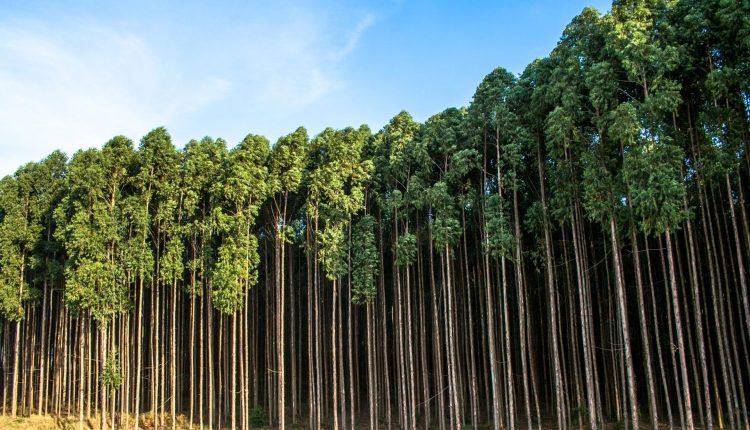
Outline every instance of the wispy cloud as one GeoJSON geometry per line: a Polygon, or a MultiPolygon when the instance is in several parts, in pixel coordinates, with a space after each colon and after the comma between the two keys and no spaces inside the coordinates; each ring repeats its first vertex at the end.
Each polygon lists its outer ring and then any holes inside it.
{"type": "Polygon", "coordinates": [[[364,33],[375,21],[375,14],[366,14],[350,28],[334,24],[330,17],[315,9],[293,5],[271,10],[254,9],[239,17],[226,16],[214,10],[213,22],[199,9],[185,16],[139,16],[135,19],[115,21],[97,16],[73,20],[69,17],[0,18],[0,176],[11,173],[24,162],[40,159],[56,148],[72,154],[76,149],[100,146],[115,134],[123,134],[137,140],[155,126],[166,125],[179,145],[212,129],[222,133],[232,142],[240,138],[240,129],[274,135],[274,123],[287,122],[291,113],[324,104],[327,96],[344,87],[346,79],[342,65],[356,48],[364,33]],[[159,28],[163,23],[166,29],[143,31],[145,27],[159,28]]]}
{"type": "Polygon", "coordinates": [[[358,21],[355,27],[348,37],[344,46],[331,54],[331,58],[336,61],[339,61],[349,55],[357,46],[364,32],[375,23],[376,19],[375,15],[368,13],[358,21]]]}
{"type": "Polygon", "coordinates": [[[82,147],[99,146],[114,134],[125,134],[136,139],[151,127],[168,122],[182,114],[199,108],[226,95],[229,87],[228,82],[216,77],[193,83],[193,90],[175,89],[171,94],[162,92],[170,78],[163,72],[158,57],[144,40],[136,35],[98,27],[85,27],[72,32],[59,28],[50,28],[38,23],[26,22],[21,25],[3,27],[0,31],[0,64],[7,65],[0,68],[0,138],[0,174],[8,174],[24,162],[38,159],[58,148],[70,153],[82,147]]]}

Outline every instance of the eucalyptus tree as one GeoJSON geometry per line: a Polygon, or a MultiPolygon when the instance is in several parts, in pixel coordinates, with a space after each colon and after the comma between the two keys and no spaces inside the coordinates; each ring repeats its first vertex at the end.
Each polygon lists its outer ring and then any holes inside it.
{"type": "Polygon", "coordinates": [[[669,204],[679,204],[680,209],[682,200],[679,187],[684,187],[679,171],[682,155],[669,143],[672,138],[663,121],[665,115],[674,117],[680,102],[680,84],[669,78],[669,73],[676,68],[680,60],[679,50],[658,36],[658,32],[668,32],[668,26],[662,18],[668,5],[655,2],[630,1],[615,3],[609,19],[611,28],[612,46],[620,60],[628,78],[640,85],[642,89],[638,133],[646,136],[625,160],[624,172],[632,178],[628,182],[634,210],[643,218],[653,219],[642,226],[649,225],[646,230],[665,234],[667,241],[667,252],[670,269],[670,280],[683,386],[686,427],[693,428],[691,399],[685,354],[683,333],[675,270],[672,254],[671,231],[679,226],[681,220],[676,214],[683,212],[669,204]],[[650,185],[649,190],[635,182],[635,176],[646,172],[635,173],[641,165],[638,160],[653,162],[652,170],[661,166],[658,162],[671,163],[665,172],[650,185]],[[654,204],[646,204],[644,200],[648,194],[657,207],[645,208],[654,204]],[[679,196],[678,202],[668,200],[679,196]]]}
{"type": "Polygon", "coordinates": [[[154,258],[149,239],[151,224],[151,218],[149,213],[148,200],[144,201],[139,189],[136,184],[132,184],[133,192],[122,199],[122,217],[123,227],[126,231],[126,237],[120,249],[126,278],[138,286],[133,293],[136,314],[135,319],[135,368],[133,402],[134,426],[137,430],[140,425],[140,417],[143,352],[144,285],[152,282],[154,274],[154,258]]]}
{"type": "MultiPolygon", "coordinates": [[[[533,230],[542,232],[541,238],[545,264],[545,281],[548,299],[551,348],[557,425],[562,428],[567,420],[563,403],[565,392],[562,375],[560,343],[558,332],[558,291],[553,260],[553,242],[550,212],[550,198],[547,193],[548,185],[552,175],[550,171],[546,146],[547,120],[554,107],[550,102],[549,95],[554,64],[548,57],[531,63],[524,71],[520,78],[514,94],[515,104],[522,106],[517,115],[532,137],[529,147],[536,152],[536,158],[539,199],[536,205],[528,210],[525,221],[528,226],[535,226],[533,230]]],[[[539,419],[539,411],[534,378],[534,370],[532,365],[532,393],[535,397],[535,408],[539,419]]]]}
{"type": "MultiPolygon", "coordinates": [[[[505,373],[508,425],[515,428],[515,402],[511,339],[512,334],[507,303],[506,262],[511,261],[514,267],[514,281],[516,288],[519,311],[519,328],[521,367],[523,375],[527,374],[528,361],[526,343],[526,294],[524,285],[523,258],[519,196],[521,171],[523,167],[522,148],[529,143],[530,137],[515,111],[512,101],[516,83],[516,78],[505,69],[498,68],[485,77],[477,89],[469,109],[468,127],[472,127],[477,145],[481,140],[483,167],[482,191],[484,210],[484,230],[485,254],[500,260],[502,276],[501,295],[502,311],[505,373]],[[494,177],[488,170],[494,165],[494,177]],[[512,204],[507,202],[509,193],[512,204]]],[[[489,257],[485,262],[485,280],[487,292],[488,312],[487,321],[492,325],[492,305],[489,257]]],[[[528,425],[531,426],[528,383],[524,375],[522,379],[525,412],[528,425]]],[[[498,407],[493,399],[493,410],[495,425],[501,425],[498,407]]],[[[495,357],[494,334],[490,334],[490,356],[495,357]]],[[[492,378],[496,379],[495,363],[490,363],[492,378]]],[[[493,392],[498,390],[493,381],[493,392]]],[[[492,395],[497,398],[499,392],[492,395]]]]}
{"type": "MultiPolygon", "coordinates": [[[[595,429],[600,416],[596,406],[599,402],[595,379],[596,363],[593,341],[592,309],[589,303],[591,278],[588,268],[588,252],[584,242],[585,230],[582,189],[589,185],[581,168],[582,162],[590,152],[588,145],[605,142],[607,137],[603,129],[605,121],[610,113],[618,78],[612,73],[607,50],[607,28],[596,9],[587,7],[570,22],[550,57],[555,65],[551,77],[550,93],[557,107],[547,116],[546,127],[550,155],[556,160],[555,173],[551,182],[553,210],[557,218],[570,225],[577,276],[579,309],[585,373],[586,397],[590,426],[595,429]]],[[[635,390],[629,390],[631,413],[637,428],[637,417],[633,414],[637,404],[635,390]]],[[[632,377],[632,360],[626,360],[629,371],[632,377]]],[[[623,331],[627,331],[627,320],[622,318],[623,331]]]]}
{"type": "MultiPolygon", "coordinates": [[[[430,226],[430,236],[441,256],[441,278],[446,309],[446,353],[448,368],[448,382],[450,425],[458,427],[463,419],[460,402],[461,394],[458,374],[463,367],[458,362],[460,355],[457,344],[456,285],[453,264],[453,249],[463,233],[458,218],[460,201],[456,198],[467,193],[465,178],[479,168],[478,152],[471,148],[465,148],[464,124],[466,119],[466,110],[449,109],[427,119],[422,137],[436,167],[436,177],[427,192],[431,215],[430,226]]],[[[476,420],[476,413],[472,419],[476,420]]]]}
{"type": "MultiPolygon", "coordinates": [[[[123,266],[118,249],[123,242],[121,224],[121,199],[127,171],[134,155],[132,142],[120,135],[108,142],[101,151],[93,149],[78,152],[71,159],[68,176],[68,192],[57,214],[59,224],[63,226],[59,231],[61,238],[65,243],[67,258],[65,272],[66,279],[65,296],[67,305],[78,313],[92,316],[99,327],[99,354],[101,410],[101,429],[106,428],[107,396],[109,390],[117,388],[121,380],[116,354],[107,338],[108,324],[113,324],[115,315],[128,311],[130,304],[127,286],[123,279],[123,266]]],[[[83,410],[82,390],[79,402],[79,427],[82,426],[83,410]]],[[[80,375],[84,374],[82,362],[80,375]]]]}
{"type": "Polygon", "coordinates": [[[158,409],[164,404],[165,394],[165,349],[164,343],[166,330],[165,314],[166,300],[162,292],[164,281],[162,277],[163,266],[166,262],[167,279],[170,284],[174,281],[178,271],[176,258],[180,251],[180,246],[174,237],[170,244],[170,238],[175,235],[173,221],[177,205],[176,200],[179,179],[180,155],[172,143],[171,138],[165,128],[159,127],[149,132],[141,141],[136,160],[136,169],[133,179],[137,192],[150,220],[148,233],[148,239],[150,243],[154,264],[151,286],[150,336],[151,344],[151,389],[150,404],[152,413],[158,416],[160,423],[164,425],[163,407],[160,414],[158,409]]]}
{"type": "MultiPolygon", "coordinates": [[[[279,394],[278,417],[279,427],[283,429],[285,425],[285,359],[284,354],[286,346],[285,323],[285,251],[292,238],[293,230],[289,223],[289,218],[291,211],[289,207],[290,194],[296,193],[301,184],[305,160],[305,150],[308,140],[307,131],[300,126],[294,133],[280,138],[274,146],[269,159],[269,168],[268,177],[271,183],[269,192],[272,198],[272,221],[275,234],[274,244],[276,249],[275,254],[274,266],[276,287],[276,353],[278,357],[278,388],[279,394]]],[[[297,406],[293,401],[294,409],[297,406]]],[[[292,384],[297,383],[292,379],[292,384]]],[[[294,294],[292,290],[292,299],[294,294]]]]}
{"type": "MultiPolygon", "coordinates": [[[[740,46],[747,46],[746,29],[743,33],[742,19],[738,19],[745,4],[710,0],[675,3],[669,16],[671,29],[679,29],[662,36],[669,43],[677,46],[681,53],[680,67],[674,70],[672,78],[681,83],[681,104],[673,123],[675,127],[674,143],[684,147],[689,156],[686,160],[685,181],[689,189],[684,204],[686,210],[691,202],[695,207],[695,217],[688,217],[685,222],[692,284],[695,321],[702,321],[703,310],[700,304],[701,276],[707,272],[715,317],[708,320],[705,330],[709,334],[711,325],[719,332],[724,332],[727,322],[721,304],[717,302],[723,284],[722,274],[728,272],[721,262],[730,257],[720,257],[722,237],[714,234],[714,228],[710,197],[725,188],[733,229],[722,234],[734,239],[736,257],[740,256],[740,230],[732,213],[738,210],[743,222],[745,243],[750,243],[750,238],[744,201],[744,182],[748,158],[746,146],[747,138],[747,98],[742,95],[742,60],[736,56],[740,46]],[[736,208],[730,195],[738,195],[736,208]],[[702,256],[708,263],[700,269],[702,256]],[[701,230],[704,237],[703,242],[696,232],[701,230]]],[[[722,385],[731,424],[735,426],[737,404],[744,395],[735,388],[742,383],[742,379],[731,376],[734,372],[729,352],[734,341],[718,336],[719,378],[727,382],[722,385]]],[[[701,322],[696,324],[703,377],[703,395],[706,406],[707,425],[712,427],[711,386],[716,390],[716,407],[718,422],[722,424],[722,400],[718,395],[720,386],[710,381],[711,347],[706,348],[702,339],[704,329],[701,322]]],[[[742,281],[744,263],[735,258],[734,263],[742,285],[737,289],[740,308],[746,324],[748,312],[744,311],[746,286],[742,281]]],[[[744,79],[746,89],[747,74],[744,79]]]]}
{"type": "MultiPolygon", "coordinates": [[[[483,213],[484,217],[483,240],[486,249],[484,263],[484,276],[486,308],[486,313],[490,374],[491,380],[493,426],[496,430],[500,428],[499,377],[497,368],[494,307],[489,259],[490,254],[497,258],[500,254],[490,250],[490,232],[494,232],[495,243],[499,245],[507,244],[509,235],[507,219],[501,211],[497,213],[498,217],[492,219],[498,221],[499,225],[492,225],[488,215],[490,206],[488,198],[484,203],[483,213]]],[[[502,87],[500,79],[505,75],[503,70],[497,69],[484,78],[475,92],[469,110],[469,119],[467,123],[467,133],[478,134],[483,152],[483,180],[481,196],[485,196],[491,180],[488,176],[487,155],[488,138],[491,134],[491,125],[494,115],[494,104],[498,103],[501,99],[499,91],[502,87]],[[500,81],[500,86],[495,82],[500,81]]],[[[528,389],[525,376],[526,372],[524,324],[521,317],[520,329],[521,335],[521,349],[525,402],[528,423],[530,422],[528,410],[528,389]]],[[[499,206],[500,202],[499,196],[493,196],[493,206],[499,206]]],[[[520,309],[521,315],[524,310],[520,309]]]]}
{"type": "Polygon", "coordinates": [[[221,179],[228,155],[225,140],[206,137],[198,141],[192,140],[184,147],[183,176],[187,178],[183,202],[188,251],[186,261],[189,277],[186,289],[191,298],[190,311],[190,394],[189,417],[192,425],[195,407],[193,401],[196,395],[195,382],[197,377],[198,418],[201,426],[204,421],[204,391],[208,394],[208,412],[209,428],[213,425],[213,401],[214,395],[211,360],[212,329],[211,320],[210,289],[207,288],[215,259],[214,233],[215,225],[212,215],[215,207],[221,204],[220,193],[222,186],[221,179]],[[195,375],[195,336],[196,324],[198,328],[198,375],[195,375]],[[200,308],[196,317],[196,297],[200,297],[200,308]],[[208,378],[204,377],[204,370],[208,366],[208,378]],[[203,347],[208,343],[208,355],[203,347]]]}
{"type": "Polygon", "coordinates": [[[645,232],[655,234],[664,234],[666,238],[670,288],[672,297],[684,396],[687,425],[692,428],[692,414],[690,400],[690,392],[681,314],[679,302],[678,283],[673,253],[672,232],[679,227],[686,215],[682,203],[685,190],[681,177],[682,153],[679,147],[663,142],[655,143],[646,141],[636,146],[625,158],[623,167],[625,180],[627,181],[634,209],[640,220],[640,226],[645,232]]]}
{"type": "MultiPolygon", "coordinates": [[[[183,225],[184,210],[183,205],[185,182],[190,182],[189,178],[182,179],[178,169],[168,180],[160,195],[160,211],[156,214],[155,221],[161,228],[163,232],[163,248],[158,262],[159,270],[159,279],[165,287],[170,286],[171,292],[168,297],[171,317],[169,325],[169,334],[170,390],[169,399],[172,430],[176,429],[176,404],[178,396],[177,375],[177,326],[178,284],[183,281],[185,248],[183,239],[185,229],[183,225]]],[[[166,299],[164,305],[165,309],[167,305],[166,299]]]]}
{"type": "MultiPolygon", "coordinates": [[[[327,129],[313,139],[310,146],[312,158],[307,177],[307,202],[306,209],[311,220],[318,260],[322,266],[326,278],[332,282],[331,323],[331,356],[333,411],[334,429],[339,427],[338,411],[339,401],[344,402],[344,392],[343,376],[338,376],[343,367],[337,357],[340,341],[337,332],[338,321],[337,312],[340,305],[338,298],[339,279],[347,272],[346,253],[345,228],[355,214],[364,208],[364,192],[373,168],[372,160],[363,160],[361,156],[369,135],[369,129],[362,127],[358,129],[349,128],[342,130],[327,129]]],[[[319,340],[316,336],[316,349],[319,340]]]]}
{"type": "Polygon", "coordinates": [[[352,282],[351,286],[352,292],[352,302],[357,305],[366,305],[367,387],[368,392],[369,420],[370,430],[375,429],[377,425],[376,406],[376,394],[375,389],[376,381],[375,366],[373,357],[374,339],[373,305],[377,297],[376,277],[382,269],[379,268],[375,233],[375,218],[371,215],[367,214],[362,216],[354,223],[350,245],[352,257],[351,262],[352,282]]]}
{"type": "Polygon", "coordinates": [[[11,387],[11,417],[17,415],[20,365],[21,325],[26,314],[24,303],[32,299],[39,293],[30,284],[31,260],[32,254],[39,241],[43,226],[35,210],[34,188],[42,184],[33,184],[35,172],[38,167],[36,163],[28,163],[17,170],[13,176],[6,176],[0,182],[0,310],[4,319],[15,322],[15,340],[13,346],[13,379],[11,387]]]}
{"type": "Polygon", "coordinates": [[[416,393],[411,318],[412,310],[412,293],[410,272],[416,260],[416,253],[410,251],[415,249],[416,241],[410,221],[423,191],[420,180],[415,178],[422,176],[419,170],[430,169],[424,157],[424,147],[414,141],[421,126],[406,112],[402,111],[390,120],[375,138],[379,153],[378,157],[379,173],[375,184],[384,188],[380,197],[387,216],[393,222],[390,227],[392,244],[392,262],[395,291],[395,318],[397,366],[397,393],[402,402],[401,417],[402,425],[408,426],[416,420],[416,393]]]}
{"type": "MultiPolygon", "coordinates": [[[[5,351],[13,344],[12,365],[7,365],[5,375],[12,372],[11,393],[11,416],[18,414],[19,393],[21,410],[32,414],[35,402],[38,415],[44,413],[45,378],[49,367],[48,332],[46,326],[53,288],[61,279],[60,244],[52,237],[55,230],[53,213],[65,190],[66,156],[59,151],[55,151],[40,162],[26,164],[17,170],[14,175],[3,178],[0,187],[0,318],[15,326],[13,343],[5,345],[5,351]],[[41,331],[38,351],[39,365],[36,369],[36,331],[41,331]],[[38,382],[35,386],[33,375],[38,372],[38,382]],[[38,315],[41,310],[41,325],[38,315]]],[[[7,406],[8,380],[3,385],[3,411],[7,406]]],[[[6,337],[9,330],[5,327],[6,337]]]]}
{"type": "MultiPolygon", "coordinates": [[[[373,209],[377,214],[379,253],[379,264],[384,267],[379,273],[379,285],[383,290],[379,296],[381,305],[381,325],[383,342],[381,346],[384,367],[390,358],[387,331],[388,321],[392,321],[396,334],[395,356],[396,394],[397,401],[409,404],[400,409],[400,422],[405,423],[413,417],[414,409],[408,397],[405,368],[406,364],[404,349],[404,325],[403,316],[405,303],[401,286],[401,274],[405,271],[402,266],[411,266],[416,256],[411,252],[416,246],[416,236],[409,233],[409,219],[420,191],[411,189],[409,185],[415,177],[415,170],[419,162],[416,153],[424,153],[423,148],[415,139],[421,127],[408,112],[402,111],[391,119],[370,141],[366,148],[367,158],[371,158],[375,167],[372,177],[372,184],[368,190],[373,209]],[[396,270],[391,275],[394,279],[394,299],[396,307],[388,319],[385,306],[387,295],[385,288],[386,270],[387,265],[396,270]],[[386,263],[385,254],[390,251],[392,259],[386,263]],[[386,231],[390,233],[390,238],[385,235],[386,231]]],[[[391,425],[390,384],[388,371],[385,367],[384,389],[386,421],[391,425]]],[[[438,351],[437,373],[436,380],[442,380],[442,368],[438,351]]],[[[443,397],[441,392],[438,396],[439,410],[443,410],[443,397]]],[[[434,340],[436,348],[439,348],[439,334],[435,333],[434,340]]],[[[426,420],[430,419],[429,404],[426,404],[426,420]]],[[[431,283],[432,297],[434,298],[434,283],[431,283]]],[[[433,323],[437,328],[437,319],[433,323]]],[[[408,387],[412,388],[411,379],[408,387]]]]}
{"type": "Polygon", "coordinates": [[[173,429],[176,424],[176,369],[177,355],[176,346],[178,283],[182,281],[184,269],[184,246],[182,238],[183,196],[183,185],[180,180],[181,156],[171,141],[171,137],[164,128],[157,128],[148,133],[142,140],[138,153],[137,172],[134,178],[139,190],[140,197],[150,216],[150,236],[155,267],[152,282],[152,340],[154,344],[152,356],[152,409],[155,413],[162,405],[162,414],[159,414],[159,421],[164,425],[163,406],[167,397],[165,390],[167,352],[166,339],[169,338],[169,388],[173,391],[169,394],[171,423],[173,429]],[[164,315],[171,315],[168,323],[164,315]],[[169,336],[165,334],[169,325],[169,336]],[[169,294],[162,293],[169,290],[169,294]]]}
{"type": "MultiPolygon", "coordinates": [[[[37,408],[37,414],[43,414],[47,408],[47,400],[49,396],[46,390],[50,364],[49,360],[51,349],[48,345],[51,334],[47,326],[47,320],[52,320],[51,307],[53,300],[53,294],[63,279],[63,267],[61,263],[62,245],[54,236],[56,228],[54,217],[54,212],[66,192],[66,183],[65,178],[67,167],[67,157],[61,152],[56,150],[37,164],[34,170],[34,219],[38,219],[43,230],[40,235],[32,257],[33,281],[38,287],[41,283],[41,312],[39,350],[39,366],[37,408]]],[[[30,404],[34,400],[29,398],[30,404]]],[[[29,383],[30,390],[33,384],[29,383]]]]}
{"type": "MultiPolygon", "coordinates": [[[[232,321],[231,360],[231,395],[229,401],[231,413],[231,427],[236,428],[237,384],[237,313],[245,307],[248,290],[257,284],[259,260],[258,239],[254,231],[257,216],[262,204],[269,194],[268,163],[270,148],[268,140],[261,136],[250,134],[236,147],[229,152],[229,161],[222,179],[221,206],[215,208],[213,215],[220,237],[215,264],[211,274],[212,282],[212,302],[214,307],[224,315],[231,315],[232,321]]],[[[243,421],[247,418],[243,413],[243,421]]]]}

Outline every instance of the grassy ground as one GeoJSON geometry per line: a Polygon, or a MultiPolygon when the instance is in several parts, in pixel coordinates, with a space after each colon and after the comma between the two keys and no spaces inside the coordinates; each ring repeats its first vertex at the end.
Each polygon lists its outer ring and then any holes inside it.
{"type": "Polygon", "coordinates": [[[68,423],[68,425],[62,421],[49,416],[37,416],[12,418],[7,416],[0,416],[0,429],[46,430],[72,428],[73,423],[68,423]]]}
{"type": "MultiPolygon", "coordinates": [[[[35,415],[28,417],[21,417],[13,418],[6,416],[0,416],[0,430],[54,430],[63,429],[78,430],[78,424],[77,418],[56,418],[49,416],[42,416],[35,415]]],[[[152,429],[156,428],[155,423],[150,415],[147,414],[141,418],[141,429],[152,429]]],[[[97,430],[99,427],[99,420],[95,416],[84,422],[86,430],[97,430]]],[[[181,415],[177,417],[177,429],[189,429],[187,417],[181,415]]],[[[612,423],[608,423],[600,427],[604,430],[619,430],[623,428],[622,424],[612,423]]],[[[133,428],[132,417],[128,420],[125,420],[120,428],[129,429],[133,428]]],[[[544,430],[550,430],[555,429],[554,423],[545,423],[540,427],[544,430]]],[[[300,425],[293,426],[289,424],[287,427],[291,429],[302,429],[306,426],[300,425]]],[[[171,430],[171,424],[168,418],[165,419],[166,428],[171,430]]],[[[368,428],[370,424],[364,423],[356,428],[368,428]]],[[[491,426],[480,426],[479,430],[489,429],[491,426]]],[[[650,429],[650,426],[644,424],[643,429],[650,429]]],[[[470,429],[471,425],[466,425],[463,429],[470,429]]],[[[193,429],[197,429],[197,424],[193,424],[193,429]]],[[[525,428],[525,425],[518,427],[525,428]]]]}
{"type": "MultiPolygon", "coordinates": [[[[60,429],[71,430],[78,430],[78,421],[77,417],[62,418],[57,418],[50,416],[33,415],[29,417],[22,417],[12,418],[8,416],[0,416],[0,429],[5,430],[56,430],[60,429]]],[[[88,430],[94,430],[99,428],[100,421],[97,417],[93,417],[84,421],[84,428],[88,430]]],[[[140,420],[142,429],[150,429],[155,428],[154,421],[147,413],[140,420]]],[[[188,425],[187,418],[183,416],[177,416],[177,429],[187,429],[188,425]]],[[[128,417],[123,420],[122,428],[134,428],[132,417],[128,417]]],[[[165,420],[167,427],[171,429],[171,424],[168,416],[165,420]]]]}

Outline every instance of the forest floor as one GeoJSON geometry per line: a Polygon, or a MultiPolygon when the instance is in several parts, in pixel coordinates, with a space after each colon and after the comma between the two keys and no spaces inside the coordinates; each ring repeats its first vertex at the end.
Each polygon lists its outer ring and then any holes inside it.
{"type": "Polygon", "coordinates": [[[18,417],[14,418],[7,416],[0,416],[0,429],[8,429],[47,430],[73,428],[77,423],[70,420],[56,418],[49,416],[34,415],[29,417],[18,417]]]}
{"type": "MultiPolygon", "coordinates": [[[[78,418],[73,416],[69,417],[55,417],[48,415],[34,415],[26,417],[19,416],[14,418],[7,416],[0,416],[0,430],[55,430],[60,429],[69,430],[78,429],[78,418]]],[[[84,421],[84,428],[88,430],[94,430],[99,429],[100,423],[98,416],[93,416],[84,421]]],[[[154,421],[148,414],[142,415],[140,428],[145,429],[151,429],[156,428],[154,421]]],[[[185,416],[178,416],[176,429],[188,429],[188,418],[185,416]]],[[[118,422],[117,428],[133,428],[133,419],[130,417],[121,424],[118,422]]],[[[171,424],[169,418],[165,416],[165,428],[171,428],[171,424]]]]}
{"type": "MultiPolygon", "coordinates": [[[[0,429],[5,430],[56,430],[60,429],[69,430],[78,430],[78,422],[77,417],[58,418],[47,415],[43,416],[39,415],[34,415],[27,417],[18,417],[14,418],[0,415],[0,429]]],[[[155,424],[152,418],[148,414],[141,419],[141,429],[152,429],[156,428],[155,424]]],[[[84,428],[88,430],[95,430],[99,428],[99,422],[98,417],[93,417],[85,421],[84,428]]],[[[188,416],[178,415],[176,429],[189,429],[188,416]]],[[[601,429],[612,430],[618,430],[624,428],[616,423],[607,423],[602,426],[601,429]]],[[[542,423],[541,429],[546,430],[556,428],[555,424],[551,422],[542,423]]],[[[133,428],[132,422],[128,422],[117,428],[133,428]]],[[[165,421],[166,426],[161,428],[172,429],[169,420],[166,416],[165,421]]],[[[293,429],[300,429],[305,426],[294,425],[289,425],[288,428],[293,429]]],[[[479,429],[489,429],[489,426],[480,426],[479,429]]],[[[359,428],[365,428],[370,427],[365,423],[359,428]]],[[[650,429],[650,426],[646,425],[641,427],[645,429],[650,429]]],[[[271,429],[276,427],[260,427],[266,429],[271,429]]],[[[472,427],[467,424],[464,428],[468,429],[472,427]]],[[[193,429],[198,428],[194,422],[193,429]]],[[[664,428],[668,428],[665,424],[664,428]]]]}

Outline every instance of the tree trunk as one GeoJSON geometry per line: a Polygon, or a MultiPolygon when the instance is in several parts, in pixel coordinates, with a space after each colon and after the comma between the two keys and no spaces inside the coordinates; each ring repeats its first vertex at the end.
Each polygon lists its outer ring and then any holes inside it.
{"type": "Polygon", "coordinates": [[[639,429],[639,423],[637,397],[635,386],[635,378],[630,340],[629,325],[627,319],[627,312],[624,287],[623,272],[620,251],[620,247],[617,235],[617,226],[613,215],[610,219],[610,236],[612,244],[618,307],[621,325],[625,355],[625,363],[628,395],[632,425],[635,430],[639,429]]]}
{"type": "Polygon", "coordinates": [[[689,383],[687,372],[687,366],[683,336],[682,321],[680,311],[674,263],[671,235],[669,227],[665,233],[666,238],[668,263],[670,276],[670,286],[672,298],[674,304],[673,308],[675,320],[675,326],[677,335],[678,349],[683,387],[685,412],[686,418],[686,425],[689,430],[694,428],[693,423],[689,383]]]}

